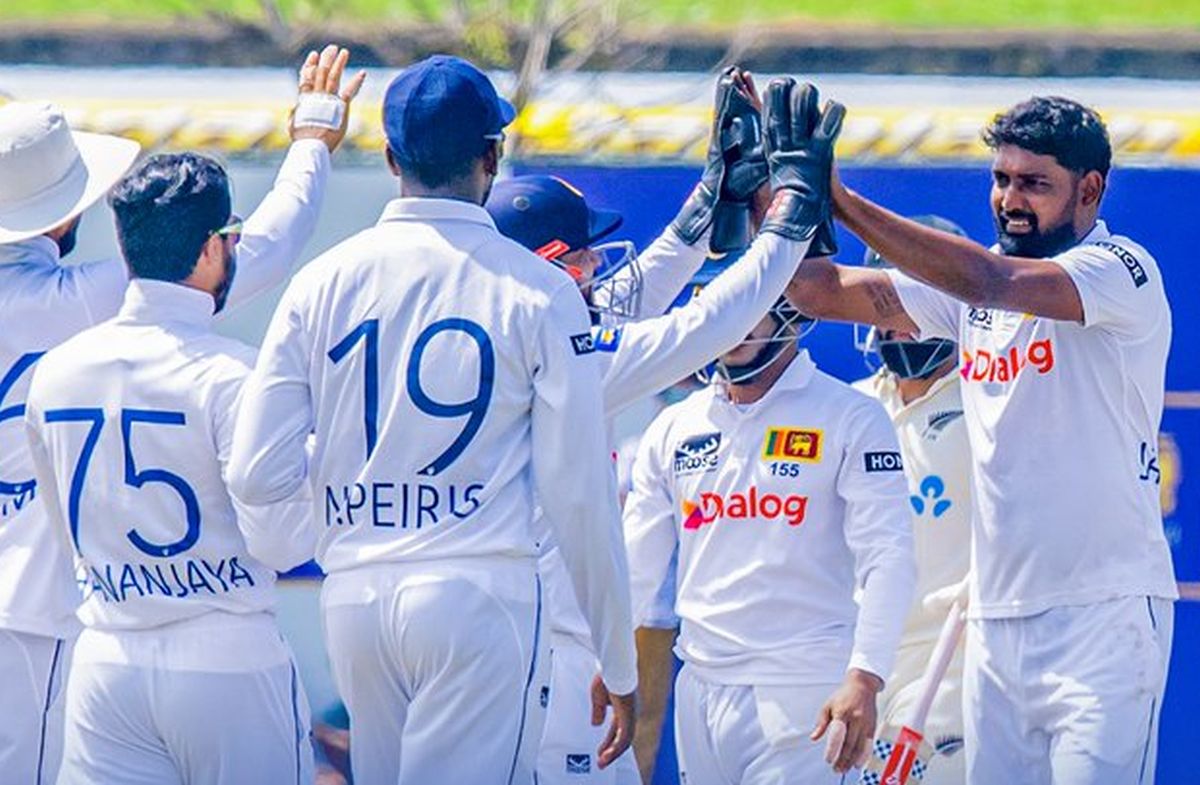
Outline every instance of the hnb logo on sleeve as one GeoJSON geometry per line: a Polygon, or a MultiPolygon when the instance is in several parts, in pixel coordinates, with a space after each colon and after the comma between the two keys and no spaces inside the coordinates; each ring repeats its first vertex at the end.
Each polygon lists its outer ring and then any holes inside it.
{"type": "Polygon", "coordinates": [[[676,475],[685,475],[715,470],[718,463],[718,453],[721,442],[721,435],[718,431],[690,437],[679,443],[674,452],[673,468],[676,475]]]}
{"type": "Polygon", "coordinates": [[[1135,256],[1126,249],[1114,243],[1101,241],[1095,244],[1109,251],[1119,259],[1126,268],[1132,278],[1135,288],[1139,288],[1148,282],[1148,276],[1142,264],[1137,260],[1135,256]]]}
{"type": "Polygon", "coordinates": [[[904,470],[901,455],[898,451],[869,451],[864,453],[864,468],[866,472],[891,472],[904,470]]]}
{"type": "Polygon", "coordinates": [[[593,336],[591,332],[569,336],[573,350],[576,355],[585,355],[594,352],[596,347],[594,341],[593,336]]]}
{"type": "Polygon", "coordinates": [[[615,328],[609,327],[594,327],[592,332],[593,340],[593,345],[596,351],[609,352],[615,352],[619,345],[622,331],[620,327],[615,328]]]}
{"type": "Polygon", "coordinates": [[[823,431],[819,429],[775,427],[767,429],[764,444],[762,459],[772,461],[791,461],[817,463],[821,460],[823,437],[823,431]]]}
{"type": "Polygon", "coordinates": [[[591,759],[590,754],[566,754],[566,773],[571,774],[587,774],[591,772],[591,759]]]}

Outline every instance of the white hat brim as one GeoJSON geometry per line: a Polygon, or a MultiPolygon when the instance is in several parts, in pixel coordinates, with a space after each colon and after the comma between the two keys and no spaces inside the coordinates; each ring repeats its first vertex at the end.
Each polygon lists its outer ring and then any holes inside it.
{"type": "Polygon", "coordinates": [[[63,180],[34,199],[9,208],[0,209],[0,244],[13,243],[41,235],[78,216],[107,193],[131,167],[140,152],[140,144],[130,139],[109,135],[72,131],[72,136],[79,151],[82,165],[74,168],[63,180]]]}

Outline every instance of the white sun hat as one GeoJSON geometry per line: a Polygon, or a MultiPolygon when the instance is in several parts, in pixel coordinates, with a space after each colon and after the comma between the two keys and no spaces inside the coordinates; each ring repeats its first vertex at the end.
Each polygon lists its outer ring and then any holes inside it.
{"type": "Polygon", "coordinates": [[[115,136],[71,131],[61,111],[50,104],[33,102],[11,102],[0,106],[0,244],[8,244],[43,234],[80,214],[108,192],[132,165],[141,150],[136,141],[115,136]]]}

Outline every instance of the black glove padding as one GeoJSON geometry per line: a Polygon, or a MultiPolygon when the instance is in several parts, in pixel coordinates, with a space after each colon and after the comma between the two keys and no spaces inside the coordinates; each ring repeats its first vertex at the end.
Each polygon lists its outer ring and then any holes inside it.
{"type": "Polygon", "coordinates": [[[806,252],[805,258],[833,257],[838,253],[838,247],[836,237],[836,231],[833,218],[829,217],[819,225],[806,252]]]}
{"type": "Polygon", "coordinates": [[[694,244],[711,225],[710,249],[720,254],[746,247],[751,239],[750,205],[754,194],[767,178],[767,169],[759,111],[737,87],[735,66],[723,72],[717,84],[714,119],[710,137],[705,169],[700,180],[672,223],[675,230],[686,243],[694,244]]]}
{"type": "Polygon", "coordinates": [[[790,78],[772,80],[766,91],[764,124],[766,129],[767,158],[773,195],[771,204],[760,231],[777,233],[794,240],[808,240],[831,215],[831,173],[836,140],[846,111],[840,103],[829,101],[823,110],[818,109],[819,93],[811,84],[798,85],[790,78]]]}

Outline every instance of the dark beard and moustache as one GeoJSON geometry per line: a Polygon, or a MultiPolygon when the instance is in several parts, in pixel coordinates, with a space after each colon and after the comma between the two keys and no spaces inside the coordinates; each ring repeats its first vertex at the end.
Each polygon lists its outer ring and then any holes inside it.
{"type": "Polygon", "coordinates": [[[58,247],[60,259],[64,258],[72,252],[76,246],[78,230],[81,222],[77,219],[72,227],[63,234],[54,240],[58,247]]]}
{"type": "Polygon", "coordinates": [[[237,268],[236,257],[236,245],[233,250],[227,252],[225,259],[225,266],[223,278],[213,295],[215,305],[214,314],[219,313],[224,309],[230,289],[231,290],[237,268]]]}
{"type": "Polygon", "coordinates": [[[1075,235],[1073,224],[1069,221],[1047,232],[1040,232],[1037,216],[1031,213],[1014,212],[995,215],[998,242],[1005,255],[1029,258],[1047,258],[1055,256],[1078,244],[1078,239],[1075,235]],[[1025,218],[1030,222],[1031,232],[1017,235],[1006,233],[1005,228],[1009,217],[1025,218]]]}

